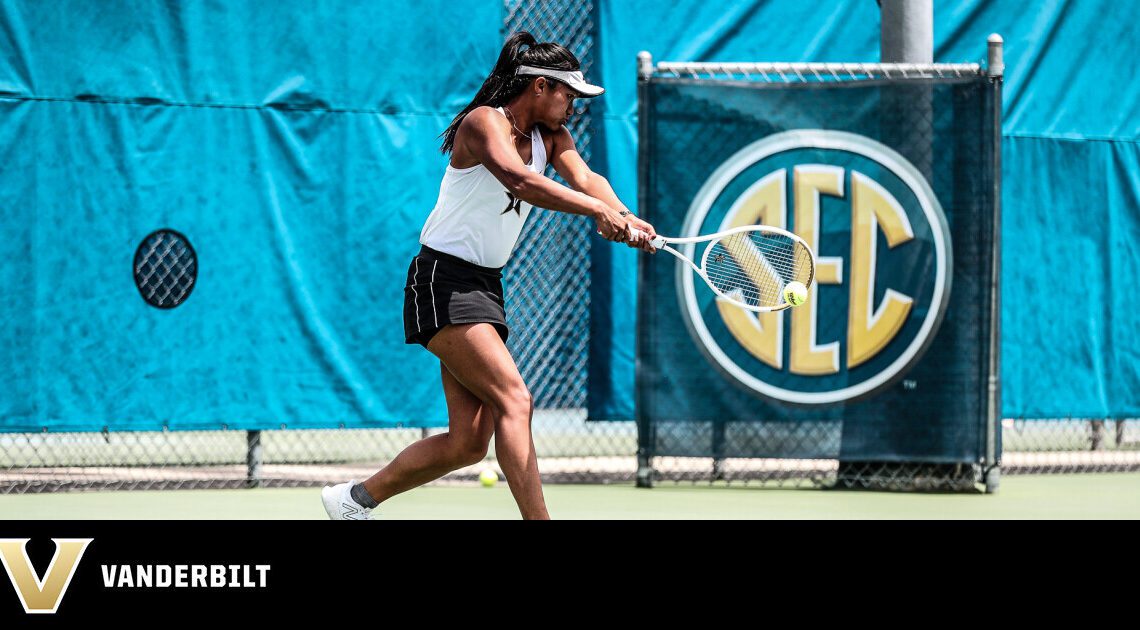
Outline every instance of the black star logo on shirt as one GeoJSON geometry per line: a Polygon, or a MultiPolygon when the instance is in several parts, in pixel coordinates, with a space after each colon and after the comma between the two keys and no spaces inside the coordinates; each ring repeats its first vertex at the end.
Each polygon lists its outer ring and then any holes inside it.
{"type": "Polygon", "coordinates": [[[505,192],[509,199],[509,205],[501,213],[501,215],[513,210],[515,211],[517,215],[521,218],[521,204],[522,200],[517,198],[511,192],[505,192]]]}

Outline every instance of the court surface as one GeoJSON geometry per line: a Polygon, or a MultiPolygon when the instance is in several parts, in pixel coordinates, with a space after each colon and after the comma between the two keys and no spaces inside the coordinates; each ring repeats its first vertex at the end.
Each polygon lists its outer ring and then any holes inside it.
{"type": "MultiPolygon", "coordinates": [[[[660,519],[1140,519],[1140,473],[1004,476],[997,494],[925,494],[729,486],[664,484],[649,490],[626,485],[546,485],[545,492],[551,514],[554,519],[639,520],[660,519]]],[[[281,489],[228,490],[135,491],[0,495],[0,519],[325,519],[317,488],[287,488],[281,489]]],[[[490,489],[471,484],[425,486],[394,498],[377,509],[381,519],[519,519],[518,511],[504,481],[490,489]]]]}

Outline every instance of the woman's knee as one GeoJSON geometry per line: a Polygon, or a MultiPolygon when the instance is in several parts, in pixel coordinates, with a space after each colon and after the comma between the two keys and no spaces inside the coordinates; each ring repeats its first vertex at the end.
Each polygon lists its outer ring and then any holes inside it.
{"type": "Polygon", "coordinates": [[[499,421],[520,422],[529,424],[533,410],[533,396],[524,384],[519,386],[510,388],[501,395],[497,405],[499,409],[499,421]]]}
{"type": "Polygon", "coordinates": [[[509,415],[514,416],[525,416],[528,420],[533,410],[533,397],[530,391],[525,385],[520,384],[510,389],[506,394],[504,405],[509,415]]]}
{"type": "Polygon", "coordinates": [[[473,435],[457,441],[456,447],[457,457],[462,465],[473,465],[483,460],[487,455],[489,448],[489,440],[484,440],[482,437],[473,435]]]}

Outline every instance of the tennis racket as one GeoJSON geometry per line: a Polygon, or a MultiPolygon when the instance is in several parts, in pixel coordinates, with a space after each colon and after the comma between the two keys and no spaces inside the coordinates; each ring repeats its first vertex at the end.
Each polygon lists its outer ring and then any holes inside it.
{"type": "MultiPolygon", "coordinates": [[[[664,250],[688,264],[709,286],[717,295],[743,308],[756,312],[780,311],[792,306],[784,299],[784,289],[788,283],[798,281],[810,289],[815,269],[815,254],[803,239],[783,229],[766,226],[753,225],[735,228],[709,235],[683,238],[670,238],[659,235],[650,242],[654,248],[664,250]],[[669,244],[686,245],[709,242],[700,258],[700,266],[669,244]]],[[[641,231],[634,229],[634,239],[644,235],[641,231]]],[[[695,248],[685,248],[691,256],[695,248]]]]}

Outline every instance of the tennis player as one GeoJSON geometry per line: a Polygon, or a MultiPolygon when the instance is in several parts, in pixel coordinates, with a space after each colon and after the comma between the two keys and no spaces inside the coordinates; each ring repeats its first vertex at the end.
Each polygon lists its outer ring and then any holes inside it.
{"type": "MultiPolygon", "coordinates": [[[[505,345],[508,335],[501,276],[533,205],[592,218],[601,237],[653,253],[654,227],[634,216],[619,200],[606,179],[590,170],[578,153],[565,124],[573,112],[575,99],[600,96],[604,89],[585,82],[578,59],[566,48],[556,43],[537,43],[531,33],[517,32],[506,41],[493,70],[472,101],[454,119],[443,135],[442,152],[450,156],[437,201],[420,234],[421,249],[409,266],[405,291],[404,320],[406,344],[420,344],[440,359],[442,383],[449,414],[449,431],[415,442],[362,484],[351,481],[322,489],[322,501],[333,520],[365,520],[382,501],[484,459],[494,434],[498,461],[524,519],[548,519],[531,429],[532,397],[505,345]],[[563,186],[543,176],[549,161],[570,187],[563,186]]],[[[560,256],[556,248],[542,254],[560,256]]]]}

